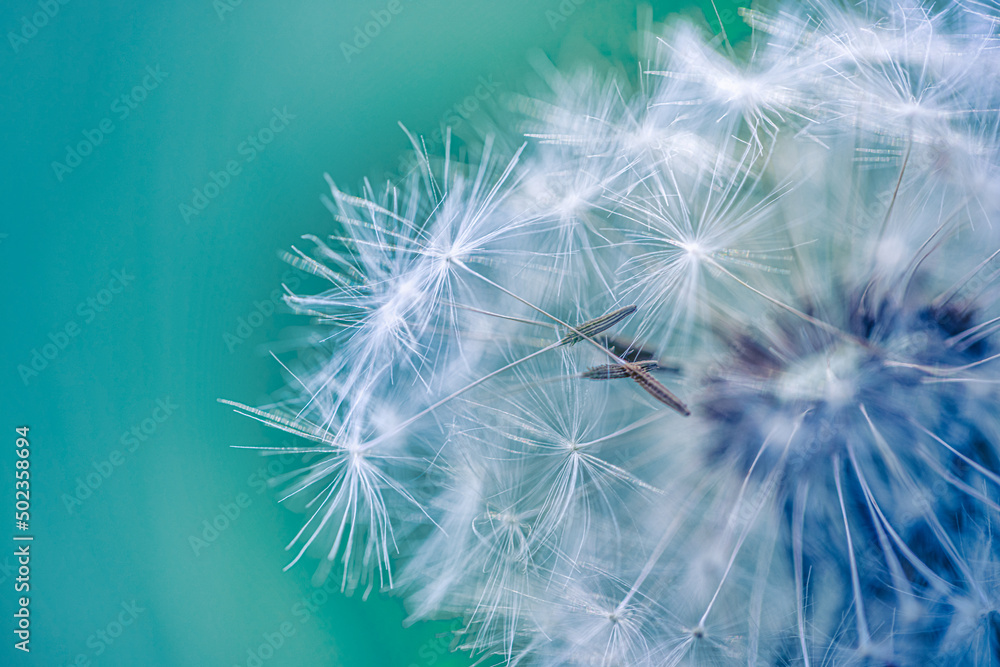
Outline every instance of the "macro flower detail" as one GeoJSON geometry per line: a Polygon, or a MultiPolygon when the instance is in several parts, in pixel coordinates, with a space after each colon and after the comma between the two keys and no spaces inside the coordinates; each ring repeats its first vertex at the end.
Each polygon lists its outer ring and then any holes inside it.
{"type": "Polygon", "coordinates": [[[864,2],[853,5],[825,1],[743,11],[753,36],[738,44],[681,21],[640,33],[637,77],[626,64],[594,63],[566,73],[537,57],[534,92],[508,96],[491,134],[456,158],[449,133],[441,156],[428,155],[412,135],[416,168],[396,181],[347,193],[330,183],[331,228],[309,236],[285,258],[325,283],[315,295],[287,294],[288,305],[313,319],[319,341],[282,362],[294,397],[274,405],[236,409],[301,439],[302,468],[273,481],[307,517],[292,546],[293,564],[314,553],[322,576],[338,576],[345,591],[389,590],[404,597],[413,618],[462,618],[452,644],[491,665],[1000,665],[1000,550],[993,535],[1000,513],[1000,315],[1000,11],[988,2],[864,2]]]}

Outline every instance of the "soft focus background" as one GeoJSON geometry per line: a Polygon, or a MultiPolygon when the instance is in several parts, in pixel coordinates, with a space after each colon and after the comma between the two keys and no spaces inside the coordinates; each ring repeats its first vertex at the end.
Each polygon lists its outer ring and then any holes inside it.
{"type": "MultiPolygon", "coordinates": [[[[613,58],[627,58],[638,12],[634,2],[582,0],[284,2],[221,0],[170,4],[52,0],[6,0],[1,11],[0,82],[4,213],[0,222],[0,263],[11,302],[2,323],[1,514],[13,524],[14,427],[28,425],[32,446],[32,654],[13,651],[13,542],[0,551],[0,594],[4,623],[0,665],[346,665],[470,665],[469,657],[447,652],[449,620],[402,628],[405,612],[399,599],[375,591],[366,602],[314,587],[312,559],[282,573],[290,557],[283,549],[302,523],[263,485],[268,459],[229,446],[275,443],[275,434],[215,402],[221,397],[260,405],[283,381],[267,349],[303,321],[273,306],[280,284],[298,279],[276,256],[305,233],[324,234],[330,217],[319,201],[326,171],[344,188],[394,170],[407,141],[396,122],[428,137],[445,123],[464,124],[456,108],[474,109],[477,90],[489,105],[504,91],[519,91],[532,48],[565,65],[596,50],[613,58]],[[367,23],[382,20],[374,37],[359,37],[367,23]]],[[[718,29],[711,2],[653,4],[654,21],[681,10],[718,29]]],[[[722,2],[719,15],[730,32],[745,31],[732,2],[722,2]]],[[[291,468],[273,460],[271,473],[291,468]]]]}

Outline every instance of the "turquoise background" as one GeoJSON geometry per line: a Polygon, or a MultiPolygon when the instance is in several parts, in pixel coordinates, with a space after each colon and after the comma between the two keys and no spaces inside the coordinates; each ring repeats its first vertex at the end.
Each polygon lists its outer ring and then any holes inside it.
{"type": "MultiPolygon", "coordinates": [[[[446,652],[448,621],[401,627],[405,612],[399,599],[375,592],[367,601],[334,593],[304,619],[302,601],[318,592],[310,581],[316,562],[307,560],[287,572],[284,546],[299,528],[301,517],[283,508],[255,477],[267,460],[230,446],[276,443],[275,434],[215,402],[220,396],[258,405],[282,385],[278,369],[265,351],[304,321],[280,310],[245,332],[238,327],[289,275],[277,255],[305,233],[324,233],[330,220],[320,201],[326,171],[343,187],[392,170],[407,142],[396,121],[427,135],[487,77],[503,91],[517,91],[528,68],[524,55],[534,47],[565,63],[591,48],[625,58],[637,15],[634,3],[560,0],[458,1],[399,0],[400,11],[349,63],[340,46],[388,2],[261,2],[126,3],[42,0],[57,12],[34,34],[21,21],[41,11],[38,1],[8,0],[0,13],[4,215],[0,224],[0,261],[10,302],[2,324],[3,418],[0,445],[3,514],[12,522],[15,426],[29,425],[32,456],[32,654],[12,650],[12,545],[0,557],[0,598],[5,618],[0,663],[7,665],[248,665],[249,654],[286,623],[295,630],[262,665],[469,665],[469,657],[446,652]],[[179,208],[233,159],[241,168],[199,214],[186,221],[179,208]],[[239,145],[270,122],[274,108],[295,116],[251,162],[239,145]],[[195,549],[190,538],[237,500],[245,506],[214,539],[195,549]],[[101,128],[111,131],[68,173],[52,166],[67,159],[67,149],[101,128]],[[108,645],[97,632],[114,632],[124,603],[130,624],[108,645]],[[34,376],[28,372],[35,351],[53,356],[34,376]],[[121,100],[144,82],[125,118],[121,100]],[[89,474],[97,487],[74,498],[89,474]]],[[[653,7],[654,19],[663,19],[678,3],[653,7]]]]}

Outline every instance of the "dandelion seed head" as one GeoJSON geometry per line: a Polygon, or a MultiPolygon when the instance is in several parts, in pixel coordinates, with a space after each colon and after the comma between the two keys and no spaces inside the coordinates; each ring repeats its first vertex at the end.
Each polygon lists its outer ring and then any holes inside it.
{"type": "Polygon", "coordinates": [[[566,73],[538,53],[530,58],[536,75],[496,113],[500,126],[464,158],[428,156],[412,134],[417,167],[398,183],[362,186],[354,196],[330,184],[331,227],[285,255],[324,284],[312,295],[288,295],[288,304],[315,321],[314,351],[281,362],[293,392],[276,405],[236,409],[302,441],[303,467],[280,480],[286,503],[304,513],[303,528],[289,547],[294,563],[317,556],[321,577],[339,576],[344,590],[387,590],[405,596],[411,619],[462,618],[455,644],[488,665],[990,665],[1000,661],[1000,553],[992,534],[1000,516],[1000,224],[999,13],[982,0],[928,3],[917,0],[818,1],[741,11],[753,34],[737,45],[689,22],[653,27],[636,38],[636,63],[595,63],[566,73]]]}

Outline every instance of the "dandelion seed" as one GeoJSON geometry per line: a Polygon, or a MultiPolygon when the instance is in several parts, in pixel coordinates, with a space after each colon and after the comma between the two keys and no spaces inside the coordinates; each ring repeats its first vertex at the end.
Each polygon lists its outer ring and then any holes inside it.
{"type": "MultiPolygon", "coordinates": [[[[625,366],[617,364],[607,364],[588,368],[581,376],[587,379],[594,379],[598,380],[613,379],[632,378],[628,370],[625,366]]],[[[646,373],[660,369],[657,361],[653,360],[647,361],[635,362],[631,365],[646,373]]]]}
{"type": "Polygon", "coordinates": [[[576,326],[572,331],[559,340],[559,344],[572,346],[584,339],[592,338],[612,327],[636,312],[637,307],[633,305],[613,311],[595,319],[576,326]]]}

